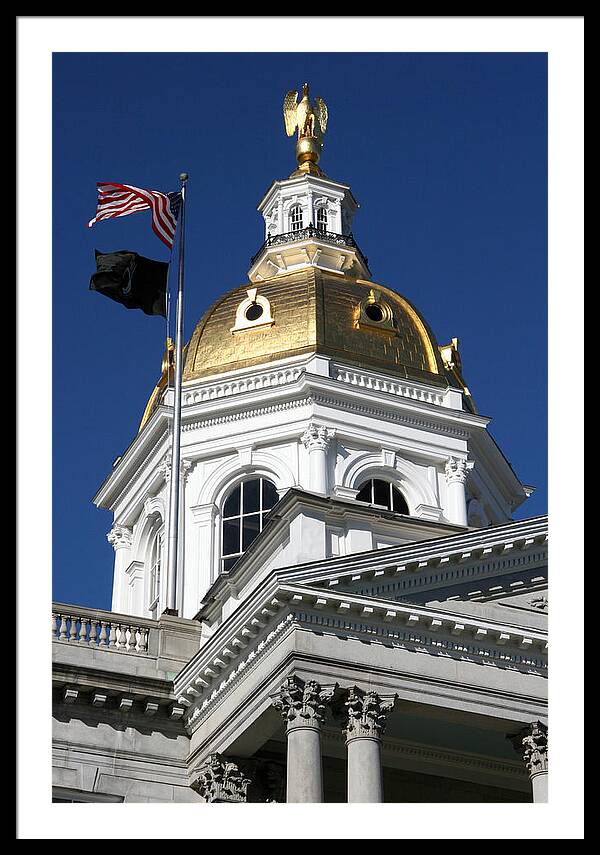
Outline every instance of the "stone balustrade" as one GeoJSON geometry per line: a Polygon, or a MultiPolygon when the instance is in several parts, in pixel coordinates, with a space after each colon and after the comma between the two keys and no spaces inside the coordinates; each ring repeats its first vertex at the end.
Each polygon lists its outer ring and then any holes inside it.
{"type": "Polygon", "coordinates": [[[106,611],[89,609],[60,603],[53,603],[52,614],[52,640],[58,643],[78,644],[114,652],[145,655],[157,646],[153,642],[158,630],[158,622],[106,611]]]}

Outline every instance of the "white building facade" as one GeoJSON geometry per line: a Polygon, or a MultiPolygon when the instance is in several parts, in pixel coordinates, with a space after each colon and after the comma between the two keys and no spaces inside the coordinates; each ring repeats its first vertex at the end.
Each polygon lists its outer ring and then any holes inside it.
{"type": "Polygon", "coordinates": [[[358,205],[349,187],[301,165],[288,179],[274,182],[260,203],[266,240],[251,262],[246,283],[227,292],[200,319],[185,350],[181,445],[180,558],[176,585],[177,616],[166,615],[165,526],[168,515],[172,391],[163,375],[149,403],[136,438],[117,461],[94,499],[115,518],[108,537],[115,550],[112,613],[87,612],[56,603],[53,618],[56,699],[55,798],[64,800],[245,801],[522,801],[546,799],[547,761],[546,672],[547,530],[545,517],[513,523],[512,514],[529,495],[488,432],[489,419],[478,414],[462,375],[457,340],[441,347],[413,305],[387,285],[375,283],[351,229],[358,205]],[[88,719],[104,732],[100,741],[81,727],[88,719]],[[142,774],[144,752],[153,759],[151,776],[142,774]],[[92,792],[89,780],[106,782],[92,792]]]}

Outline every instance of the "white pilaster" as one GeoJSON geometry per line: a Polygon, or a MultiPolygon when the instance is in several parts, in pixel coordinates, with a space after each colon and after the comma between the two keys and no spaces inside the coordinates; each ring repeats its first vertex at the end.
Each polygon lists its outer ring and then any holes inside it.
{"type": "Polygon", "coordinates": [[[123,599],[126,594],[126,587],[125,572],[130,561],[132,540],[132,533],[131,529],[125,526],[115,523],[111,529],[107,534],[107,540],[112,545],[115,552],[114,575],[112,599],[112,603],[111,607],[113,611],[123,611],[123,599]]]}
{"type": "Polygon", "coordinates": [[[300,439],[308,451],[309,459],[309,490],[324,495],[328,494],[328,451],[332,439],[335,435],[335,431],[318,424],[311,422],[300,439]]]}
{"type": "Polygon", "coordinates": [[[447,502],[446,515],[449,521],[458,525],[467,526],[467,507],[465,486],[468,474],[473,467],[473,463],[461,458],[451,457],[446,461],[445,470],[447,489],[447,502]]]}

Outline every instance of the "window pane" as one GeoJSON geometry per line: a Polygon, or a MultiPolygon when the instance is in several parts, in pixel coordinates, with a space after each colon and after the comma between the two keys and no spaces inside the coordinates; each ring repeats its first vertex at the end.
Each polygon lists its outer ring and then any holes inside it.
{"type": "Polygon", "coordinates": [[[259,511],[259,501],[260,479],[254,479],[243,483],[243,514],[251,513],[259,511]]]}
{"type": "Polygon", "coordinates": [[[263,502],[262,506],[263,510],[269,510],[276,504],[279,498],[276,488],[270,481],[263,479],[262,483],[263,495],[263,502]]]}
{"type": "Polygon", "coordinates": [[[374,504],[382,505],[389,509],[391,504],[390,499],[390,487],[389,483],[377,479],[373,481],[374,487],[374,498],[373,500],[374,504]]]}
{"type": "Polygon", "coordinates": [[[260,515],[258,514],[248,516],[243,516],[243,528],[242,549],[244,552],[260,532],[260,515]]]}
{"type": "Polygon", "coordinates": [[[406,501],[402,495],[397,489],[398,488],[392,487],[393,505],[393,509],[395,513],[409,514],[408,507],[406,501]]]}
{"type": "Polygon", "coordinates": [[[227,558],[223,560],[223,570],[227,571],[231,569],[235,564],[240,556],[235,556],[237,557],[227,558]]]}
{"type": "Polygon", "coordinates": [[[367,481],[362,487],[356,497],[357,500],[359,501],[371,503],[372,500],[371,481],[367,481]]]}
{"type": "Polygon", "coordinates": [[[240,511],[240,497],[241,489],[239,485],[228,497],[224,505],[223,514],[224,517],[229,517],[239,515],[240,511]]]}
{"type": "Polygon", "coordinates": [[[235,519],[223,521],[223,555],[228,555],[235,554],[240,552],[240,518],[235,518],[235,519]]]}

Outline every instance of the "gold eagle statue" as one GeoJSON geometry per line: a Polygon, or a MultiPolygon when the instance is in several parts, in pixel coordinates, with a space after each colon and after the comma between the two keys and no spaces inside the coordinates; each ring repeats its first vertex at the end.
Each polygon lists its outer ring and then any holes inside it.
{"type": "Polygon", "coordinates": [[[303,86],[303,98],[298,102],[298,90],[291,90],[285,95],[283,106],[283,114],[286,133],[290,138],[298,129],[298,138],[296,148],[296,154],[301,171],[321,173],[317,166],[321,151],[328,120],[328,110],[324,100],[317,96],[312,104],[309,97],[309,87],[306,82],[303,86]]]}

